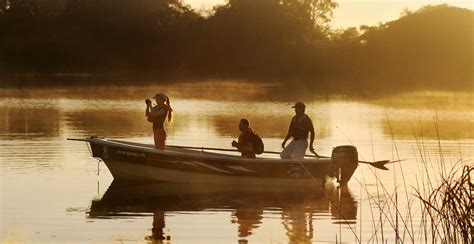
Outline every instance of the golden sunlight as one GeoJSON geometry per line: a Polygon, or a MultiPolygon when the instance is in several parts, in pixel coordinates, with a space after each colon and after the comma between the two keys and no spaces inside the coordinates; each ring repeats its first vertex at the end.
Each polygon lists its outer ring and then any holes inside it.
{"type": "MultiPolygon", "coordinates": [[[[466,0],[395,0],[397,1],[390,0],[337,0],[338,6],[334,11],[334,18],[331,25],[336,28],[358,27],[362,25],[374,25],[385,22],[394,20],[400,17],[403,12],[407,10],[413,11],[423,6],[428,5],[448,4],[449,5],[462,8],[474,9],[474,1],[466,0]]],[[[184,0],[184,3],[189,4],[193,9],[210,10],[214,6],[226,3],[226,0],[184,0]]]]}

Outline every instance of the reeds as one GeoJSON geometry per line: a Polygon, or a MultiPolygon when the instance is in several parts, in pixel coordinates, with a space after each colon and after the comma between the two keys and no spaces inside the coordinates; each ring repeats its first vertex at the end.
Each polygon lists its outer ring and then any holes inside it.
{"type": "Polygon", "coordinates": [[[433,166],[433,162],[428,162],[423,140],[421,124],[420,127],[422,143],[420,143],[413,128],[422,165],[421,170],[423,177],[417,187],[413,189],[415,198],[419,200],[421,209],[420,240],[426,243],[474,243],[473,237],[474,233],[474,212],[473,183],[471,179],[471,175],[474,171],[474,167],[463,160],[461,156],[459,160],[453,164],[452,161],[447,162],[442,149],[440,133],[437,112],[434,121],[434,126],[436,130],[439,156],[434,164],[439,166],[437,170],[433,166]]]}
{"type": "Polygon", "coordinates": [[[415,196],[420,200],[422,207],[422,216],[426,224],[430,223],[430,232],[425,231],[424,234],[430,234],[431,240],[435,243],[439,242],[444,243],[474,243],[474,228],[473,224],[474,220],[474,198],[473,193],[474,189],[471,175],[474,171],[474,167],[466,165],[460,170],[453,170],[442,178],[442,183],[427,195],[418,189],[415,189],[416,193],[415,196]]]}
{"type": "MultiPolygon", "coordinates": [[[[392,166],[394,187],[391,191],[385,181],[381,181],[379,173],[370,167],[369,169],[376,182],[376,189],[368,189],[374,185],[367,183],[363,172],[362,174],[363,180],[354,179],[366,193],[371,209],[373,234],[364,238],[360,236],[355,239],[360,243],[474,243],[474,210],[473,181],[471,176],[474,172],[474,166],[461,158],[454,162],[443,153],[438,124],[437,115],[434,119],[434,126],[438,137],[436,143],[439,148],[434,160],[427,150],[421,126],[418,136],[413,125],[413,131],[416,143],[414,150],[416,157],[416,162],[419,167],[416,176],[416,185],[408,186],[403,170],[402,162],[392,166]],[[403,201],[398,197],[404,194],[403,201]],[[397,177],[401,176],[401,182],[397,177]],[[396,170],[401,171],[396,174],[396,170]]],[[[392,132],[393,160],[400,160],[398,149],[392,132]]],[[[390,119],[387,114],[391,131],[390,119]]],[[[357,232],[362,233],[362,229],[357,232]]],[[[366,169],[358,168],[365,171],[366,169]]],[[[358,234],[354,231],[354,235],[358,234]]]]}

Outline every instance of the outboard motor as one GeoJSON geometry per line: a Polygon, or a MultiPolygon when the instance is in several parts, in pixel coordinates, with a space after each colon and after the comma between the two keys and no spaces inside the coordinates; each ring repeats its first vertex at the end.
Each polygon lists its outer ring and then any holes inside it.
{"type": "Polygon", "coordinates": [[[345,145],[341,146],[338,146],[333,149],[331,157],[333,161],[332,174],[336,177],[338,181],[341,185],[345,185],[349,181],[356,169],[358,165],[358,153],[356,147],[349,145],[345,145]]]}

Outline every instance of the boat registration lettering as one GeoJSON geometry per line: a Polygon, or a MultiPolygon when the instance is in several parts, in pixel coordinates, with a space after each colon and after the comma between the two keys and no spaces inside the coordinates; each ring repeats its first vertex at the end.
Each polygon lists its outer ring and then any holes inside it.
{"type": "Polygon", "coordinates": [[[146,158],[146,155],[143,153],[135,152],[125,151],[117,150],[115,153],[119,155],[131,156],[133,157],[146,158]]]}
{"type": "Polygon", "coordinates": [[[288,177],[294,177],[296,178],[307,177],[309,176],[305,170],[299,165],[293,165],[295,164],[291,165],[290,166],[288,172],[287,170],[288,177]]]}

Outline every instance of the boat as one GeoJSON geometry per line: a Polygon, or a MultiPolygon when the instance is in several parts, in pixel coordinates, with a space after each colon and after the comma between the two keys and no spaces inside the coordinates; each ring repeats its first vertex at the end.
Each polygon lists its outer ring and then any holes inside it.
{"type": "Polygon", "coordinates": [[[90,145],[92,156],[103,161],[113,176],[115,180],[128,181],[148,181],[195,184],[220,184],[282,186],[324,185],[328,179],[336,179],[342,185],[347,184],[359,164],[356,147],[347,145],[338,146],[333,149],[331,157],[306,157],[302,159],[283,159],[271,157],[265,153],[254,159],[223,153],[212,152],[205,148],[174,146],[166,146],[165,150],[156,149],[153,145],[98,137],[93,136],[82,139],[73,139],[86,141],[90,145]]]}

